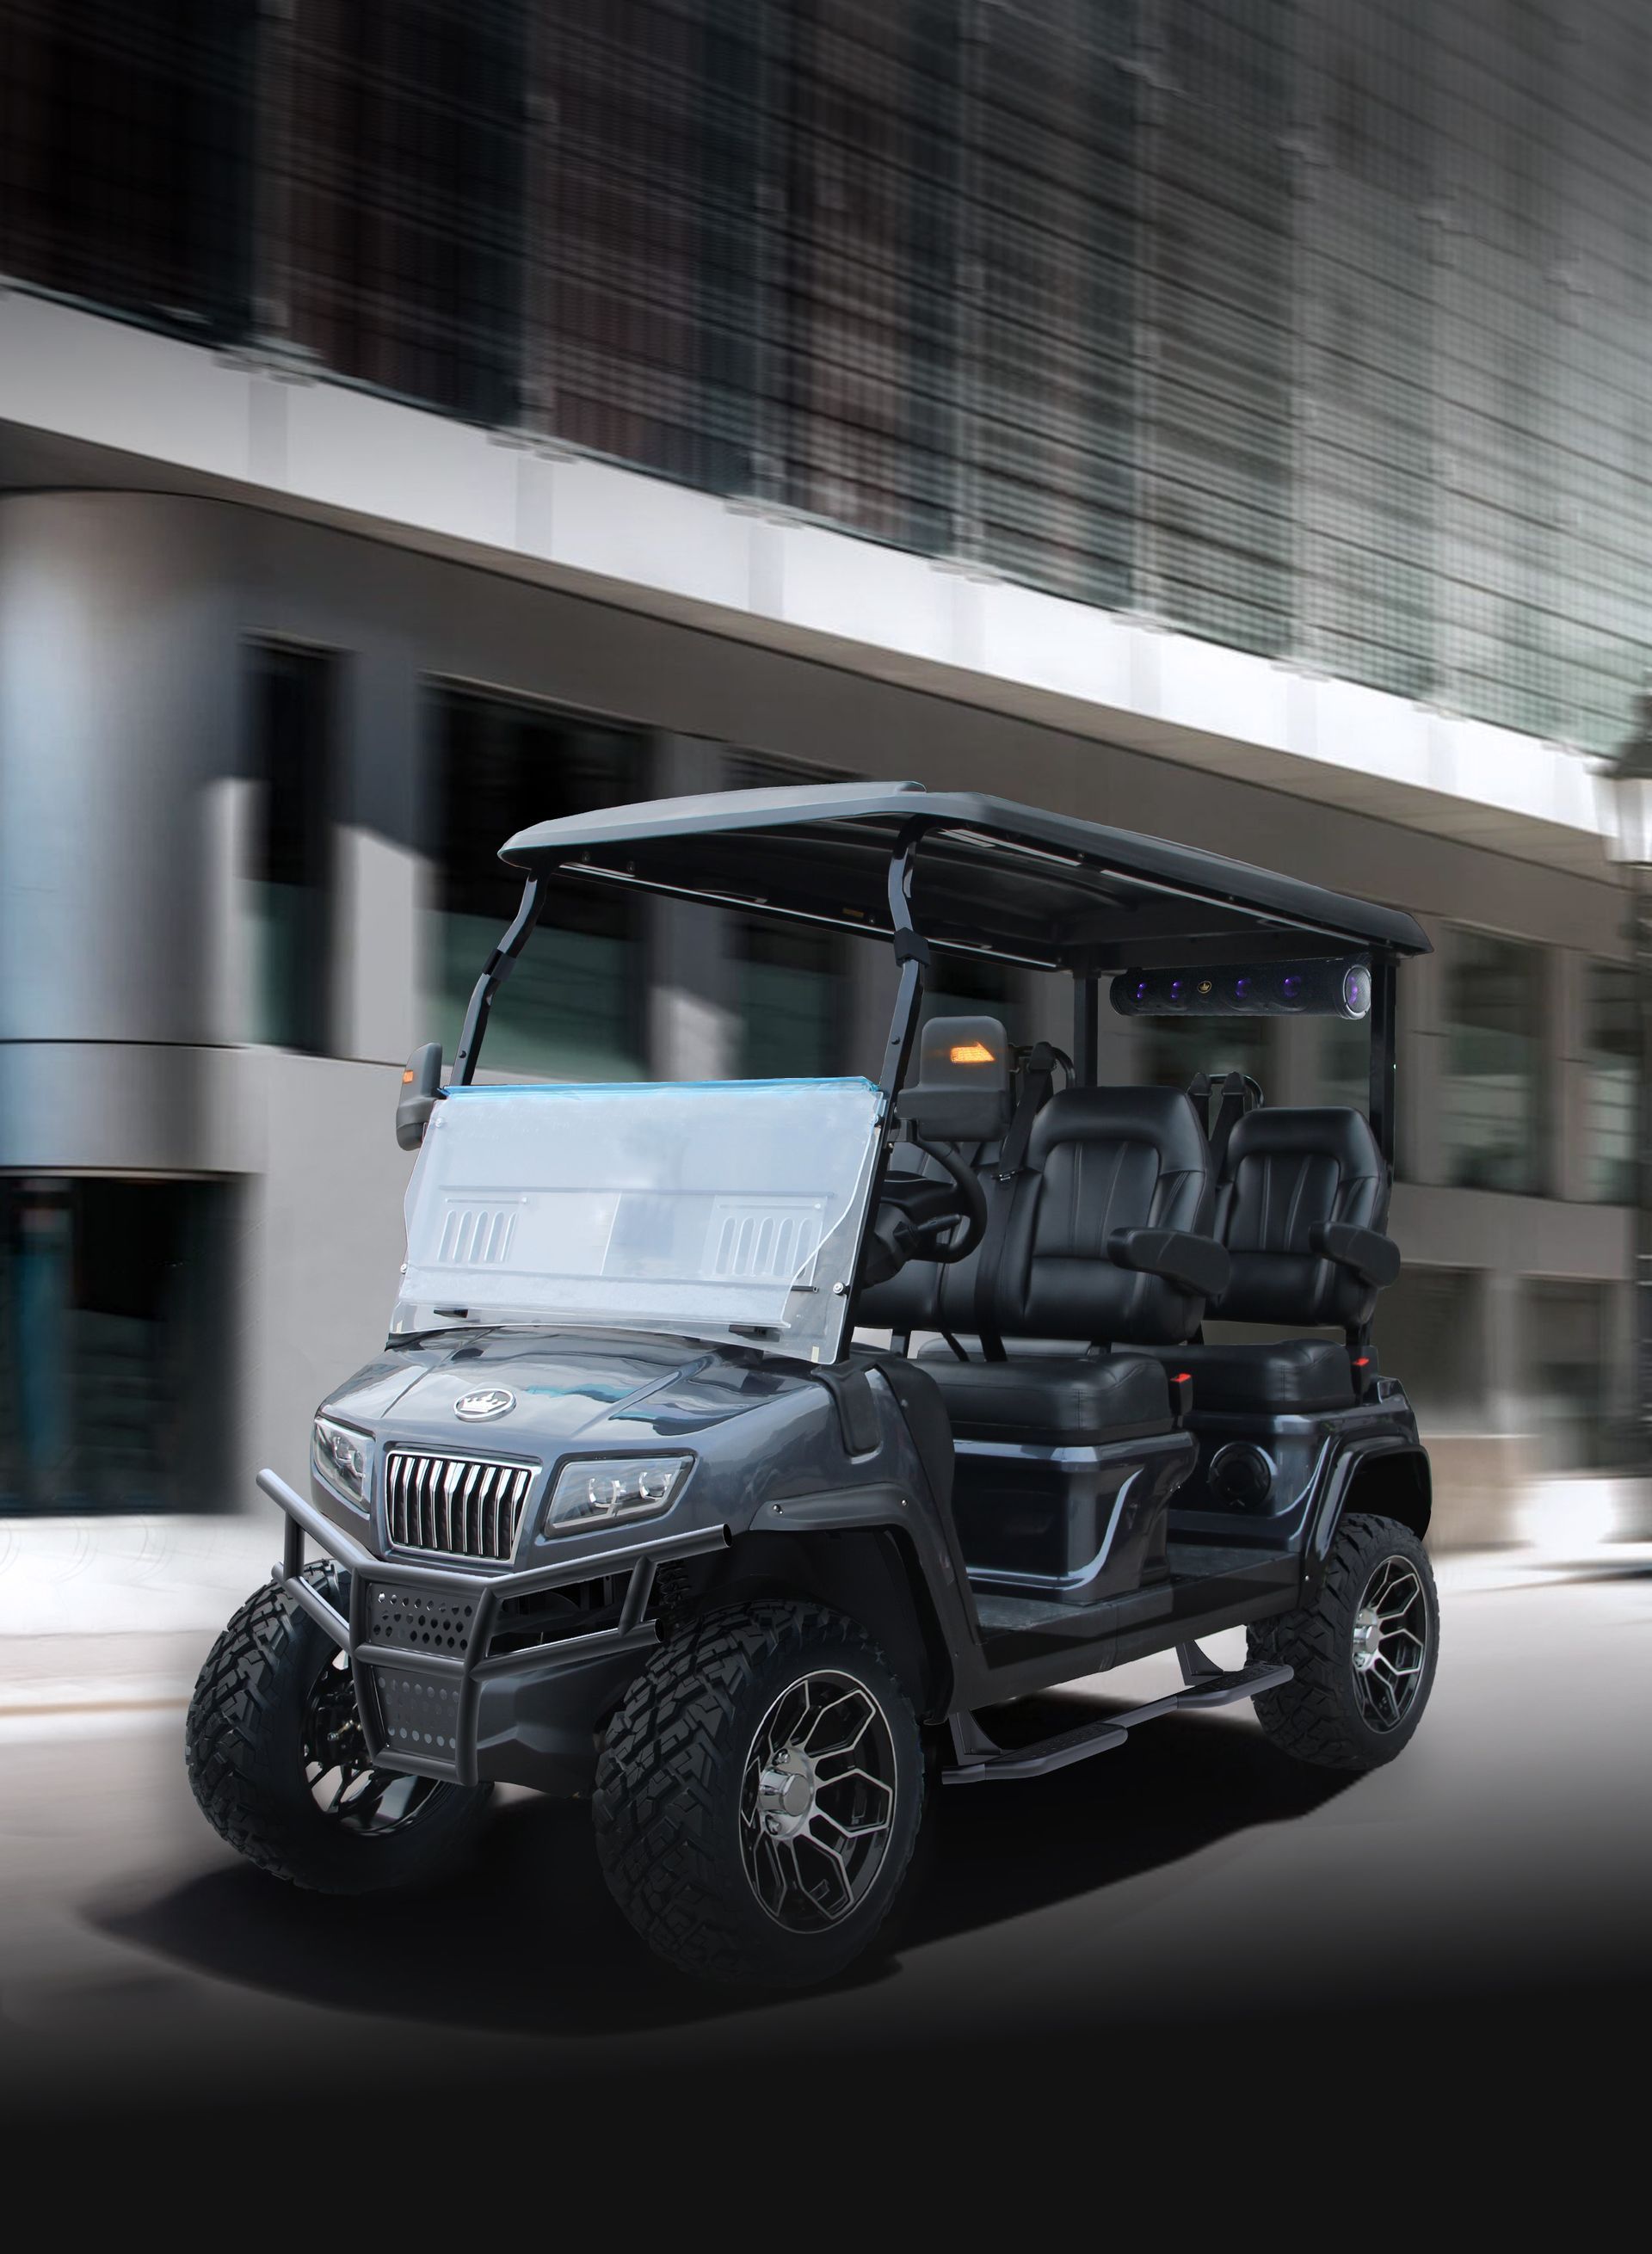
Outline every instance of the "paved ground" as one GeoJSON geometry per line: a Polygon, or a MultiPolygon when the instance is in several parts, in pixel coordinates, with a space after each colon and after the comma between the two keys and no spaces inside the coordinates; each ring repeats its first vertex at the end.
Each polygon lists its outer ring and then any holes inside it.
{"type": "MultiPolygon", "coordinates": [[[[1608,2069],[1606,2051],[1627,2027],[1640,2054],[1652,1978],[1652,1572],[1626,1554],[1608,1574],[1550,1583],[1447,1571],[1442,1665],[1429,1722],[1400,1763],[1353,1784],[1286,1764],[1260,1740],[1248,1708],[1160,1721],[1118,1752],[1040,1782],[947,1792],[937,1812],[930,1873],[899,1954],[832,1992],[774,2003],[733,1999],[683,1984],[641,1955],[604,1895],[580,1811],[505,1795],[475,1869],[424,1899],[337,1903],[289,1893],[236,1862],[200,1823],[181,1774],[178,1698],[206,1641],[195,1632],[87,1648],[60,1635],[13,1642],[0,1696],[0,2124],[110,2120],[144,2112],[382,2105],[387,2121],[427,2120],[434,2090],[451,2124],[461,2096],[502,2123],[511,2108],[628,2121],[645,2091],[727,2095],[766,2124],[828,2085],[927,2090],[970,2144],[987,2088],[994,2119],[1059,2075],[1064,2104],[1092,2107],[1089,2135],[1125,2133],[1118,2109],[1155,2080],[1270,2124],[1306,2108],[1380,2112],[1428,2075],[1487,2076],[1544,2104],[1608,2069]]],[[[1167,1661],[1108,1679],[1109,1697],[1158,1684],[1167,1661]]]]}

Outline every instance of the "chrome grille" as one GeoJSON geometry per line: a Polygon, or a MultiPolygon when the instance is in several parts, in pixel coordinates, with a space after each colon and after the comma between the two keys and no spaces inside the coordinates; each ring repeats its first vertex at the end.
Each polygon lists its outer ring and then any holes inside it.
{"type": "Polygon", "coordinates": [[[533,1474],[532,1467],[486,1460],[432,1455],[392,1451],[385,1460],[387,1525],[389,1540],[397,1546],[450,1555],[501,1562],[511,1559],[533,1474]]]}

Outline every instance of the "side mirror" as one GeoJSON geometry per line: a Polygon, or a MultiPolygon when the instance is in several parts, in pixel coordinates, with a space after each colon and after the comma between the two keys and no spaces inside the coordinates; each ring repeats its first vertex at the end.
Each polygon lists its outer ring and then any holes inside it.
{"type": "Polygon", "coordinates": [[[404,1150],[416,1150],[421,1145],[436,1102],[442,1099],[441,1075],[444,1053],[438,1041],[423,1045],[412,1054],[403,1072],[396,1112],[396,1130],[398,1145],[404,1150]]]}

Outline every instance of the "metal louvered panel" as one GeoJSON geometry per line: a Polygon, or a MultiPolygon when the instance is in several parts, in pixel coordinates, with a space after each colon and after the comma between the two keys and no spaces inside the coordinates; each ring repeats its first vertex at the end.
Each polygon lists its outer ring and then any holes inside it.
{"type": "Polygon", "coordinates": [[[389,1542],[398,1547],[506,1564],[513,1558],[534,1467],[495,1460],[391,1451],[385,1460],[386,1522],[389,1542]]]}

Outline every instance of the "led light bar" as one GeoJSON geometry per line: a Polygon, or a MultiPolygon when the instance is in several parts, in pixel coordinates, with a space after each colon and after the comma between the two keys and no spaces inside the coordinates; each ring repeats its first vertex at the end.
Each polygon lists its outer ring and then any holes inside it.
{"type": "Polygon", "coordinates": [[[1126,971],[1113,978],[1109,993],[1115,1012],[1128,1016],[1255,1017],[1298,1014],[1361,1020],[1369,1014],[1372,976],[1364,957],[1126,971]]]}

